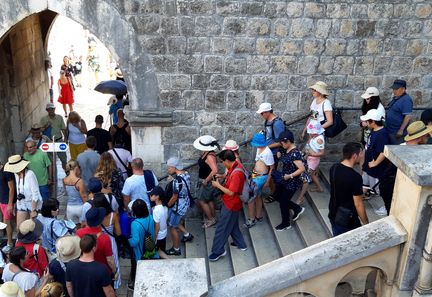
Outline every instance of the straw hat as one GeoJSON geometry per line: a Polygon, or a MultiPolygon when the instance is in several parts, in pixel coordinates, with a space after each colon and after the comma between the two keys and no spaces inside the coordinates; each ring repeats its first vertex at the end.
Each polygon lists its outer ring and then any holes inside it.
{"type": "Polygon", "coordinates": [[[20,155],[13,155],[8,158],[8,162],[5,164],[4,169],[4,170],[9,172],[16,173],[20,172],[24,169],[25,169],[29,162],[23,159],[22,158],[20,155]]]}
{"type": "Polygon", "coordinates": [[[25,295],[21,289],[19,288],[18,284],[12,281],[9,281],[0,286],[0,297],[24,297],[25,295]]]}
{"type": "Polygon", "coordinates": [[[415,121],[408,126],[407,130],[408,134],[404,138],[405,141],[408,141],[419,138],[423,136],[432,132],[432,126],[427,126],[421,121],[415,121]]]}
{"type": "Polygon", "coordinates": [[[115,71],[115,73],[116,77],[121,78],[123,78],[123,74],[120,68],[117,68],[115,71]]]}
{"type": "Polygon", "coordinates": [[[56,243],[56,247],[57,259],[58,259],[64,263],[66,263],[79,257],[81,253],[80,244],[80,238],[77,236],[65,236],[60,238],[59,238],[56,243]]]}
{"type": "Polygon", "coordinates": [[[309,89],[312,89],[318,92],[323,95],[329,95],[329,93],[327,89],[328,85],[325,83],[321,81],[317,81],[314,85],[310,86],[309,89]]]}
{"type": "Polygon", "coordinates": [[[30,131],[30,132],[33,131],[40,131],[41,129],[41,128],[40,124],[35,123],[35,124],[32,125],[30,131]]]}
{"type": "Polygon", "coordinates": [[[227,140],[225,144],[222,149],[223,150],[228,150],[235,151],[239,149],[239,146],[235,140],[227,140]]]}
{"type": "Polygon", "coordinates": [[[216,139],[213,137],[209,135],[205,135],[201,136],[194,141],[193,146],[197,149],[201,151],[213,151],[220,147],[219,146],[216,139]]]}

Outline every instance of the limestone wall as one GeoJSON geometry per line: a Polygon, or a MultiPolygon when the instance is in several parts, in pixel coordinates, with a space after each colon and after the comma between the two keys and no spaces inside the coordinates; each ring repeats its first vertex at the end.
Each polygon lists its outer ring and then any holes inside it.
{"type": "MultiPolygon", "coordinates": [[[[177,0],[113,1],[114,5],[124,14],[140,36],[140,40],[149,55],[158,79],[161,107],[174,110],[174,127],[163,128],[162,141],[165,146],[165,156],[182,149],[181,157],[188,159],[193,153],[190,142],[200,134],[210,133],[219,139],[233,138],[240,141],[250,137],[263,121],[253,113],[261,102],[266,101],[273,103],[276,113],[288,120],[307,110],[312,98],[306,86],[319,79],[330,84],[332,94],[330,98],[337,106],[350,107],[361,107],[360,93],[368,86],[377,86],[383,93],[382,100],[387,103],[392,95],[389,87],[394,79],[401,77],[408,81],[408,89],[417,107],[429,104],[432,85],[432,64],[430,39],[432,35],[432,4],[428,1],[417,0],[335,1],[255,1],[177,0]]],[[[343,117],[354,125],[334,142],[356,139],[358,112],[345,112],[343,117]]]]}
{"type": "Polygon", "coordinates": [[[47,82],[47,76],[44,67],[44,47],[39,19],[38,15],[34,15],[26,18],[15,26],[11,28],[10,32],[2,38],[2,44],[0,57],[1,61],[0,78],[0,103],[2,107],[0,111],[0,140],[2,144],[0,151],[0,160],[7,161],[7,156],[13,152],[22,153],[23,141],[27,135],[32,123],[38,123],[48,98],[47,82]]]}

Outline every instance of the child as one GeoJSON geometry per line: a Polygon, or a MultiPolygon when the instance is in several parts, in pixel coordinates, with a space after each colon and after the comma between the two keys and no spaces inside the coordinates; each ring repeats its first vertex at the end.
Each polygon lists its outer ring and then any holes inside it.
{"type": "Polygon", "coordinates": [[[325,151],[324,152],[325,143],[324,136],[320,134],[312,134],[311,132],[310,137],[311,137],[306,147],[307,163],[312,180],[316,184],[316,188],[310,190],[310,191],[323,192],[323,190],[321,186],[317,175],[317,171],[321,156],[323,156],[325,151]]]}
{"type": "Polygon", "coordinates": [[[160,258],[166,259],[168,258],[165,252],[166,248],[167,225],[168,213],[168,209],[166,206],[166,199],[164,190],[159,186],[155,186],[150,193],[150,200],[156,204],[153,209],[153,217],[155,224],[155,233],[157,241],[156,244],[160,258]]]}

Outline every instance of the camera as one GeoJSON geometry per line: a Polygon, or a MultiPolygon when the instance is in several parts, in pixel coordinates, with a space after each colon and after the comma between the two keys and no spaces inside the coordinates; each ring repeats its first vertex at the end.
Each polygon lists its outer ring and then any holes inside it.
{"type": "Polygon", "coordinates": [[[21,193],[20,192],[17,196],[17,200],[19,201],[25,199],[25,195],[21,193]]]}

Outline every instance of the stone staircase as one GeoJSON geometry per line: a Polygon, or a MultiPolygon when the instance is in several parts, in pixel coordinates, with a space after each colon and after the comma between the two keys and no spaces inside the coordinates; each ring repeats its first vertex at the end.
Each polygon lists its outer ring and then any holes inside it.
{"type": "MultiPolygon", "coordinates": [[[[195,237],[193,241],[185,244],[182,249],[182,257],[190,258],[201,257],[206,258],[208,281],[209,286],[243,272],[272,261],[327,239],[331,237],[331,227],[328,219],[329,181],[329,169],[331,164],[323,162],[320,166],[320,180],[325,192],[308,192],[304,203],[305,211],[290,230],[277,231],[273,228],[280,223],[280,212],[278,203],[265,203],[264,220],[250,229],[243,227],[246,216],[247,210],[246,206],[240,219],[240,228],[248,247],[247,251],[242,251],[228,244],[226,246],[227,255],[216,262],[208,262],[207,257],[210,253],[214,235],[215,227],[203,229],[201,220],[196,218],[187,218],[186,227],[195,237]]],[[[375,214],[374,209],[379,208],[383,203],[381,197],[375,197],[364,202],[370,222],[383,218],[375,214]]],[[[295,195],[293,202],[297,199],[295,195]]]]}

